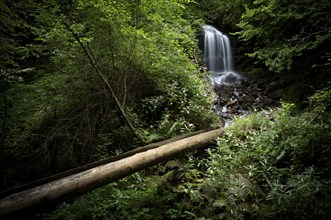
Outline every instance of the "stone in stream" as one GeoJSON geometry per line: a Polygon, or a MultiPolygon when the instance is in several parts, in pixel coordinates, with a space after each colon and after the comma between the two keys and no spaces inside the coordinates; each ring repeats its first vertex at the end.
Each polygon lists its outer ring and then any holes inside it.
{"type": "Polygon", "coordinates": [[[273,81],[268,82],[268,81],[265,77],[260,83],[257,79],[251,81],[244,79],[240,80],[240,83],[228,84],[224,84],[214,85],[214,90],[217,95],[214,108],[216,113],[220,116],[222,120],[230,120],[241,115],[246,114],[249,110],[256,109],[261,109],[268,108],[274,106],[278,106],[280,100],[279,96],[275,95],[276,91],[271,89],[268,85],[273,81]]]}

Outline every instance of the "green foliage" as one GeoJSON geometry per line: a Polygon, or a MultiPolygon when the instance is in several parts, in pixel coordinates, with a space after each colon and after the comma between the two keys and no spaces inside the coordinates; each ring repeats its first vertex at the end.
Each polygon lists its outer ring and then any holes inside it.
{"type": "Polygon", "coordinates": [[[298,219],[326,219],[330,214],[330,175],[330,151],[329,147],[331,122],[330,111],[320,107],[329,105],[330,94],[328,90],[321,90],[311,97],[312,107],[302,112],[297,112],[294,104],[284,104],[279,108],[252,113],[239,119],[225,130],[225,134],[217,140],[217,146],[208,149],[209,158],[204,157],[197,159],[203,152],[195,152],[178,161],[170,161],[165,165],[156,166],[99,189],[82,197],[71,204],[65,203],[52,213],[40,215],[42,219],[148,219],[283,219],[291,218],[298,219]]]}
{"type": "Polygon", "coordinates": [[[329,56],[326,48],[331,36],[330,33],[330,21],[327,14],[331,6],[330,2],[322,0],[313,2],[304,0],[286,1],[271,0],[273,1],[257,0],[251,7],[246,7],[246,11],[243,15],[238,25],[242,30],[236,33],[243,40],[249,42],[252,46],[252,50],[248,55],[268,67],[270,71],[285,73],[290,70],[301,71],[307,70],[311,71],[317,63],[323,66],[330,61],[327,60],[329,56]]]}
{"type": "Polygon", "coordinates": [[[11,1],[7,1],[5,0],[0,2],[0,32],[1,30],[0,40],[2,44],[0,51],[1,52],[0,59],[0,64],[1,72],[10,69],[17,68],[19,64],[24,57],[27,57],[29,52],[27,52],[28,44],[31,39],[32,32],[32,28],[29,20],[22,19],[23,16],[27,16],[32,20],[35,14],[35,3],[29,0],[22,2],[14,3],[11,1]]]}
{"type": "Polygon", "coordinates": [[[107,132],[109,136],[115,136],[114,134],[110,134],[110,130],[120,127],[118,120],[107,121],[106,119],[115,115],[112,105],[109,104],[109,100],[100,97],[95,93],[91,93],[86,84],[70,73],[57,72],[48,75],[30,84],[21,83],[14,86],[8,91],[8,105],[13,107],[8,109],[7,137],[4,143],[6,180],[8,185],[13,185],[12,180],[26,182],[45,175],[65,170],[94,160],[102,157],[101,152],[102,150],[105,157],[112,149],[96,148],[98,142],[102,145],[106,145],[107,141],[98,137],[107,132]]]}
{"type": "Polygon", "coordinates": [[[252,114],[238,121],[226,130],[225,136],[219,139],[219,147],[217,151],[211,152],[213,165],[209,171],[210,181],[215,185],[222,198],[227,202],[227,213],[235,219],[242,218],[247,215],[256,217],[281,218],[324,218],[329,215],[330,203],[328,196],[330,192],[330,166],[329,161],[331,156],[329,152],[330,132],[330,112],[322,112],[315,108],[297,115],[293,115],[291,105],[286,105],[276,111],[268,111],[252,114]]]}
{"type": "Polygon", "coordinates": [[[6,134],[1,136],[2,179],[11,187],[48,175],[129,150],[137,146],[210,126],[217,117],[211,112],[212,96],[208,81],[198,71],[201,60],[194,30],[203,20],[222,25],[228,30],[235,31],[246,44],[250,57],[273,72],[282,73],[301,80],[292,91],[306,92],[311,79],[324,80],[317,87],[326,87],[309,98],[310,109],[300,113],[295,112],[295,106],[287,104],[278,109],[252,113],[238,120],[226,130],[224,137],[219,138],[217,148],[208,150],[212,159],[195,160],[193,156],[186,158],[186,165],[176,170],[167,171],[164,167],[152,168],[148,171],[159,176],[148,176],[142,172],[104,187],[82,197],[71,204],[64,204],[54,212],[39,217],[47,219],[200,219],[290,218],[323,218],[330,214],[330,137],[330,87],[326,84],[330,70],[330,53],[327,46],[330,42],[330,1],[299,1],[257,0],[252,3],[243,0],[229,1],[138,0],[134,1],[83,0],[63,1],[41,1],[1,2],[1,42],[0,69],[1,91],[6,97],[0,105],[5,109],[1,123],[6,134]],[[112,87],[122,106],[136,127],[135,133],[127,129],[115,107],[114,102],[92,67],[84,49],[112,87]],[[34,68],[44,59],[50,62],[40,68],[34,68]],[[40,60],[34,59],[41,55],[48,55],[40,60]]]}
{"type": "Polygon", "coordinates": [[[67,61],[74,57],[73,65],[77,66],[77,61],[82,68],[92,70],[85,58],[81,56],[81,48],[77,47],[77,42],[70,43],[70,36],[63,23],[69,23],[71,29],[77,34],[83,36],[82,41],[86,43],[103,73],[116,90],[116,94],[124,104],[136,103],[137,111],[141,108],[140,99],[144,100],[144,106],[147,98],[155,94],[165,97],[167,108],[162,109],[165,114],[170,114],[177,118],[177,114],[189,114],[187,120],[198,125],[205,119],[211,118],[211,114],[201,114],[202,107],[207,113],[212,101],[207,99],[206,84],[198,75],[197,68],[190,60],[188,55],[193,56],[197,49],[193,31],[191,30],[188,22],[181,17],[183,7],[176,1],[165,1],[161,4],[155,1],[140,1],[134,4],[124,3],[117,4],[106,1],[98,1],[98,3],[78,1],[75,9],[72,5],[73,15],[68,15],[58,7],[54,11],[56,17],[51,18],[58,22],[40,38],[45,41],[56,42],[67,39],[61,47],[57,46],[56,53],[60,55],[53,58],[67,61]],[[81,14],[85,15],[88,19],[82,20],[81,14]],[[115,17],[118,13],[126,16],[115,17]],[[147,80],[147,84],[142,82],[147,80]]]}
{"type": "Polygon", "coordinates": [[[206,21],[204,22],[208,23],[213,24],[219,27],[221,27],[222,31],[233,31],[237,29],[236,25],[239,21],[241,16],[245,10],[245,5],[251,4],[244,0],[234,0],[230,1],[222,0],[199,0],[190,5],[193,11],[192,14],[198,13],[197,19],[202,18],[206,21]]]}
{"type": "MultiPolygon", "coordinates": [[[[194,219],[194,214],[188,211],[185,211],[185,209],[179,201],[178,203],[178,197],[183,194],[173,188],[165,178],[155,176],[147,177],[142,174],[141,172],[130,177],[125,178],[115,183],[110,184],[107,186],[99,189],[77,200],[72,204],[63,204],[53,213],[40,216],[43,219],[129,219],[176,219],[180,218],[187,219],[194,219]]],[[[189,193],[193,195],[193,191],[189,193]]]]}
{"type": "MultiPolygon", "coordinates": [[[[331,98],[331,90],[330,86],[327,87],[325,88],[316,92],[316,93],[309,98],[310,103],[311,105],[315,110],[315,111],[323,113],[330,110],[331,101],[330,96],[331,98]]],[[[330,83],[328,84],[330,85],[330,83]]]]}
{"type": "Polygon", "coordinates": [[[211,90],[205,77],[199,74],[197,62],[199,52],[194,32],[189,22],[182,17],[186,6],[190,1],[113,1],[99,0],[83,1],[79,0],[69,1],[52,0],[46,1],[13,3],[7,2],[1,10],[13,12],[10,22],[0,29],[6,38],[18,29],[22,29],[22,34],[27,33],[28,44],[20,44],[20,40],[25,41],[25,37],[18,36],[4,47],[10,51],[12,46],[16,51],[14,58],[6,55],[1,62],[7,68],[1,67],[1,84],[6,77],[6,97],[9,104],[4,104],[8,110],[3,124],[6,128],[6,134],[1,137],[4,143],[3,156],[5,173],[4,178],[7,182],[7,187],[12,187],[39,177],[62,171],[118,153],[126,151],[140,145],[186,132],[207,127],[215,120],[212,110],[211,90]],[[85,49],[98,69],[112,87],[121,105],[136,128],[135,133],[125,128],[120,113],[116,111],[114,101],[95,71],[84,49],[85,49]],[[20,68],[11,70],[8,66],[12,61],[19,65],[20,56],[31,59],[27,73],[20,68]],[[38,52],[47,56],[47,63],[34,68],[38,60],[30,58],[38,52]],[[30,15],[25,12],[25,8],[29,9],[30,15]],[[30,166],[31,161],[39,161],[30,166]],[[26,175],[17,176],[22,173],[26,175]]]}

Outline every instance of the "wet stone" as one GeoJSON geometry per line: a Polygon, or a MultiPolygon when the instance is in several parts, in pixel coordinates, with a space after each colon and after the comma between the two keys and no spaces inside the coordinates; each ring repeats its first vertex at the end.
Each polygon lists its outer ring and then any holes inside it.
{"type": "Polygon", "coordinates": [[[279,81],[271,79],[265,76],[265,78],[249,80],[243,78],[234,82],[236,83],[216,84],[214,85],[214,89],[216,96],[214,103],[214,110],[220,117],[222,121],[232,119],[245,114],[249,111],[253,109],[266,109],[272,107],[278,106],[280,102],[280,98],[278,94],[276,89],[279,89],[280,83],[279,81]]]}

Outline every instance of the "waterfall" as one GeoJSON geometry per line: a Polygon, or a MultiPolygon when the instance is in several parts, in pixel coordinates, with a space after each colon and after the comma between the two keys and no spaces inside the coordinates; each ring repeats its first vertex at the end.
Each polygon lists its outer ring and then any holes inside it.
{"type": "Polygon", "coordinates": [[[230,42],[228,37],[213,27],[208,25],[203,25],[203,38],[201,44],[204,56],[204,60],[208,70],[212,73],[212,83],[221,84],[230,84],[234,83],[240,79],[240,76],[233,71],[233,67],[232,54],[230,42]]]}

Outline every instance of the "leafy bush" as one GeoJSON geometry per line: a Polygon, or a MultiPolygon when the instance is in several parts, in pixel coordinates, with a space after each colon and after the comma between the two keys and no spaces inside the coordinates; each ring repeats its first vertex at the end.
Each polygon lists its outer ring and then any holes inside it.
{"type": "Polygon", "coordinates": [[[210,126],[215,118],[212,112],[211,90],[206,79],[199,74],[196,59],[198,49],[194,33],[189,22],[182,17],[184,6],[176,0],[166,1],[138,1],[132,2],[96,1],[81,1],[75,0],[70,2],[56,1],[43,1],[30,5],[36,12],[33,17],[38,25],[30,27],[33,31],[33,46],[46,53],[52,68],[48,68],[48,72],[29,74],[35,76],[16,84],[12,83],[6,93],[10,101],[6,129],[6,136],[2,138],[5,144],[3,158],[7,187],[13,187],[15,181],[23,183],[45,175],[63,171],[67,169],[110,156],[115,152],[122,152],[155,140],[210,126]],[[114,98],[96,72],[95,65],[111,87],[121,107],[129,117],[136,130],[132,131],[126,129],[120,113],[116,108],[114,98]],[[27,164],[36,158],[41,158],[26,172],[27,164]],[[26,175],[20,178],[13,174],[17,168],[26,175]]]}
{"type": "MultiPolygon", "coordinates": [[[[208,149],[209,157],[201,156],[203,151],[190,154],[183,158],[177,170],[166,171],[168,165],[158,165],[97,190],[82,197],[71,204],[64,204],[54,212],[40,216],[46,219],[79,219],[83,218],[96,219],[200,219],[288,219],[326,219],[330,214],[331,203],[329,195],[331,191],[330,166],[331,156],[329,147],[330,139],[330,111],[324,111],[330,97],[329,88],[316,93],[311,99],[312,107],[304,112],[298,112],[293,104],[285,104],[279,108],[252,113],[239,119],[225,130],[225,134],[217,140],[217,146],[208,149]]],[[[175,160],[171,164],[179,164],[175,160]]]]}
{"type": "Polygon", "coordinates": [[[235,33],[244,44],[244,52],[254,63],[266,70],[259,72],[265,72],[269,71],[277,76],[280,76],[286,87],[285,94],[285,98],[291,102],[301,103],[314,93],[314,90],[318,90],[324,88],[330,80],[330,56],[329,47],[331,39],[330,29],[331,23],[328,15],[331,8],[331,2],[326,0],[314,1],[299,0],[291,1],[269,0],[256,0],[250,5],[246,5],[246,10],[243,14],[238,24],[241,30],[235,33]]]}
{"type": "Polygon", "coordinates": [[[310,2],[303,0],[297,0],[293,2],[273,0],[272,1],[258,0],[253,5],[246,7],[246,11],[243,15],[238,26],[243,29],[237,33],[243,40],[252,42],[255,47],[251,48],[255,51],[248,54],[257,60],[264,63],[271,70],[277,72],[282,72],[296,68],[304,66],[310,69],[315,64],[320,63],[315,60],[316,56],[324,62],[328,62],[326,56],[327,52],[323,47],[330,39],[330,34],[328,30],[330,26],[330,21],[325,21],[325,16],[328,12],[331,6],[329,1],[320,1],[310,2]],[[316,49],[322,50],[319,53],[311,53],[316,49]],[[307,63],[302,63],[302,60],[306,60],[307,63]],[[301,61],[300,63],[296,63],[296,61],[301,61]]]}
{"type": "MultiPolygon", "coordinates": [[[[248,216],[277,218],[303,218],[307,219],[320,218],[325,219],[330,213],[330,200],[327,196],[330,192],[330,152],[329,148],[330,136],[330,112],[322,112],[317,107],[302,113],[295,113],[293,105],[285,105],[281,108],[252,114],[239,120],[226,130],[225,136],[218,140],[219,149],[211,153],[212,158],[212,165],[209,170],[209,178],[213,185],[216,186],[221,198],[227,202],[227,214],[235,218],[243,218],[248,216]]],[[[325,96],[323,104],[325,108],[325,96]]]]}
{"type": "Polygon", "coordinates": [[[57,210],[50,214],[44,214],[38,217],[44,219],[127,219],[176,219],[180,218],[189,219],[193,219],[183,206],[178,200],[179,193],[169,184],[166,179],[156,176],[146,177],[141,172],[130,177],[127,177],[115,183],[109,184],[108,186],[98,189],[93,192],[86,195],[71,204],[65,203],[60,206],[57,210]]]}

